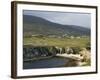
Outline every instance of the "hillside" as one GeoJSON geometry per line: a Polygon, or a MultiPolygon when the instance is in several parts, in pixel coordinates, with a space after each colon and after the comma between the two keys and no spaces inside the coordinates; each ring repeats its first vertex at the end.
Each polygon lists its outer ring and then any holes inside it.
{"type": "Polygon", "coordinates": [[[28,15],[23,15],[23,27],[24,35],[33,35],[37,34],[48,35],[60,35],[60,36],[65,34],[69,35],[80,36],[89,36],[90,34],[90,29],[78,26],[74,25],[64,25],[56,23],[51,22],[45,19],[39,17],[28,15]]]}

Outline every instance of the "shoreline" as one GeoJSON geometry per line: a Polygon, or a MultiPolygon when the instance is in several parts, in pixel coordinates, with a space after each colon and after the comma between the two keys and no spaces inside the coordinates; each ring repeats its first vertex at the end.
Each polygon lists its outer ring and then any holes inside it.
{"type": "Polygon", "coordinates": [[[55,57],[60,57],[67,58],[65,59],[69,61],[65,63],[64,67],[68,67],[69,65],[69,67],[74,66],[82,66],[86,64],[88,62],[84,62],[80,61],[84,58],[82,57],[78,54],[58,54],[55,56],[48,56],[35,58],[31,59],[23,60],[23,62],[31,62],[39,60],[43,60],[48,59],[55,57]]]}
{"type": "Polygon", "coordinates": [[[39,60],[47,59],[52,57],[54,56],[48,56],[44,57],[40,57],[32,59],[23,60],[23,62],[26,62],[39,60]]]}
{"type": "Polygon", "coordinates": [[[84,58],[82,57],[78,54],[73,55],[75,54],[57,54],[58,57],[64,57],[69,59],[69,63],[68,63],[64,66],[69,66],[74,63],[76,63],[77,66],[85,66],[86,65],[87,67],[86,63],[87,65],[87,62],[84,62],[80,61],[84,58]],[[72,63],[71,64],[71,62],[72,62],[72,63]]]}

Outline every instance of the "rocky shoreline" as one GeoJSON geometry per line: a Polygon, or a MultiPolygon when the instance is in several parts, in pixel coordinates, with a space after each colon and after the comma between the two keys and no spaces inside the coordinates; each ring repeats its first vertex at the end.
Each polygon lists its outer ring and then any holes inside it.
{"type": "Polygon", "coordinates": [[[84,65],[88,62],[90,61],[91,56],[90,51],[85,48],[79,49],[81,48],[73,47],[72,48],[68,47],[65,48],[61,47],[63,48],[51,46],[36,46],[28,45],[24,45],[23,52],[23,61],[26,62],[38,60],[47,59],[55,56],[60,57],[68,58],[70,63],[72,62],[70,61],[77,61],[78,66],[84,65]]]}

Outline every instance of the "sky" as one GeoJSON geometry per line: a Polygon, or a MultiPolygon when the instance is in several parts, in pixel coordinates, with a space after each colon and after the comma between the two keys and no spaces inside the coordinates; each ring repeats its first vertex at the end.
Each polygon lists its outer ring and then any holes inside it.
{"type": "Polygon", "coordinates": [[[91,26],[91,14],[87,13],[82,13],[68,12],[64,12],[50,11],[44,11],[30,10],[24,10],[23,13],[25,15],[30,15],[40,17],[52,22],[61,24],[66,25],[76,25],[81,27],[90,28],[91,26]]]}

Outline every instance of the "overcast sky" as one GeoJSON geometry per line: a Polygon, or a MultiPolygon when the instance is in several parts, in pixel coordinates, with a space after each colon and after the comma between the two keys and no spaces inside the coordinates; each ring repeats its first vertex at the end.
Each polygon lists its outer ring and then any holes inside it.
{"type": "Polygon", "coordinates": [[[61,12],[47,11],[41,11],[31,10],[33,11],[29,10],[24,10],[23,13],[25,15],[31,15],[41,17],[52,22],[61,24],[66,25],[75,25],[84,27],[89,28],[91,27],[91,14],[86,13],[82,13],[68,12],[61,12]]]}

